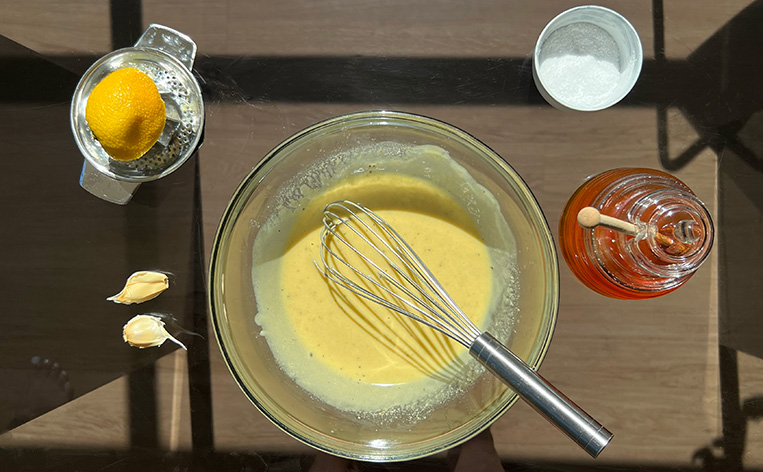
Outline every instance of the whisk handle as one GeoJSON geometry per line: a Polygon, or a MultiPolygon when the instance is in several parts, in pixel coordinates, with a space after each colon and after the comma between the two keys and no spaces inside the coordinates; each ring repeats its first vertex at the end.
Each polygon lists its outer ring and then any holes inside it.
{"type": "Polygon", "coordinates": [[[613,435],[603,426],[581,409],[492,336],[488,333],[483,333],[474,342],[470,348],[470,354],[504,382],[524,400],[593,457],[597,457],[610,441],[613,435]]]}

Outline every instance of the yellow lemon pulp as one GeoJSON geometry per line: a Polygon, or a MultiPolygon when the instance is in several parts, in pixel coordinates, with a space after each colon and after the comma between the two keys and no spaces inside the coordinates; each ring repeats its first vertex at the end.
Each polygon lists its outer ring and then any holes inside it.
{"type": "Polygon", "coordinates": [[[86,120],[91,130],[106,152],[114,159],[125,161],[137,159],[144,155],[158,140],[165,126],[166,114],[165,105],[153,80],[144,73],[134,68],[124,68],[111,73],[95,86],[88,99],[86,107],[86,120]]]}

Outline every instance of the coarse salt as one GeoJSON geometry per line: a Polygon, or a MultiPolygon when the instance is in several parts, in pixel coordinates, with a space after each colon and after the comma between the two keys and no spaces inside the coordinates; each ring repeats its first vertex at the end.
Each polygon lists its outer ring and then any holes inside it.
{"type": "Polygon", "coordinates": [[[561,101],[578,108],[593,108],[607,101],[615,90],[621,77],[618,46],[612,37],[603,29],[593,24],[580,22],[567,25],[552,33],[542,45],[539,73],[548,92],[561,101]]]}

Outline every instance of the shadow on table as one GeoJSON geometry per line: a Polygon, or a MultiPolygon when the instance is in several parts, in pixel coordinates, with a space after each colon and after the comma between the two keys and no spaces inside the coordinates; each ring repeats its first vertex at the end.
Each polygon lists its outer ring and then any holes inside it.
{"type": "MultiPolygon", "coordinates": [[[[654,66],[670,101],[658,100],[658,145],[661,164],[668,170],[677,170],[687,165],[708,147],[718,155],[718,199],[717,224],[722,230],[717,233],[716,248],[719,254],[719,355],[723,436],[710,445],[697,451],[694,458],[702,463],[705,470],[743,470],[748,424],[761,418],[761,397],[740,399],[737,350],[763,360],[763,326],[760,322],[760,313],[763,306],[763,279],[760,275],[760,265],[763,260],[763,245],[759,235],[763,233],[763,96],[763,72],[759,58],[763,56],[763,2],[754,1],[687,57],[686,63],[672,64],[664,58],[664,34],[656,34],[654,66]],[[667,107],[677,107],[698,134],[696,141],[676,156],[669,155],[667,107]],[[680,85],[691,82],[696,85],[689,88],[680,85]]],[[[661,1],[655,1],[655,30],[662,31],[661,1]]],[[[659,89],[656,82],[651,89],[659,89]]]]}
{"type": "Polygon", "coordinates": [[[0,115],[0,133],[5,169],[0,175],[0,189],[5,227],[0,232],[0,253],[3,263],[0,280],[5,295],[0,316],[0,434],[122,376],[129,375],[130,385],[141,393],[134,396],[135,405],[145,403],[144,411],[134,419],[155,418],[153,370],[155,361],[176,349],[168,343],[158,349],[136,350],[122,342],[122,327],[133,315],[154,311],[172,313],[183,327],[192,326],[191,312],[198,303],[198,279],[204,275],[193,263],[203,257],[203,247],[194,244],[194,230],[201,226],[201,214],[195,211],[194,192],[198,192],[198,161],[194,159],[163,180],[142,185],[130,205],[120,206],[100,200],[79,187],[78,182],[84,158],[77,149],[69,126],[69,105],[78,77],[4,37],[0,37],[0,115]],[[119,291],[132,271],[158,269],[171,273],[172,289],[146,304],[126,306],[104,300],[119,291]]]}

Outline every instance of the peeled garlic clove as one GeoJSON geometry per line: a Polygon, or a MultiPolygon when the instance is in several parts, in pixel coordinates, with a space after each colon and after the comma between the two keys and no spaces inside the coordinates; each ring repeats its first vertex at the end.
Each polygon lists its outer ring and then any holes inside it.
{"type": "Polygon", "coordinates": [[[169,281],[167,275],[161,272],[149,271],[140,271],[134,273],[128,278],[124,288],[121,292],[106,299],[116,303],[129,304],[145,302],[154,298],[169,288],[169,281]]]}
{"type": "Polygon", "coordinates": [[[127,322],[123,328],[123,340],[132,346],[140,348],[155,347],[161,346],[168,338],[186,350],[186,347],[179,341],[168,333],[164,327],[165,323],[158,317],[150,315],[137,315],[127,322]]]}

